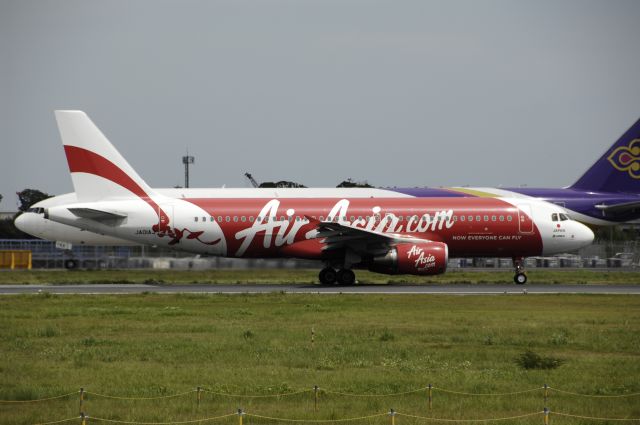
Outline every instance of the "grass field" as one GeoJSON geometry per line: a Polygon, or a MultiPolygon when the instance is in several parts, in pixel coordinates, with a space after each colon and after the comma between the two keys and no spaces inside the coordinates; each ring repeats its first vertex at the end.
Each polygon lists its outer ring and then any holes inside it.
{"type": "MultiPolygon", "coordinates": [[[[288,295],[276,293],[267,295],[185,295],[57,296],[48,294],[0,297],[0,400],[25,400],[75,392],[82,386],[89,392],[129,397],[153,397],[187,392],[199,385],[213,392],[263,396],[307,390],[301,394],[271,398],[230,397],[205,393],[198,408],[195,393],[161,400],[123,400],[89,395],[83,407],[89,417],[128,421],[165,422],[216,416],[234,412],[239,407],[250,413],[282,418],[317,419],[339,419],[383,413],[391,408],[403,413],[444,418],[497,418],[541,411],[544,405],[541,389],[522,394],[495,396],[472,396],[447,393],[440,389],[477,393],[502,393],[538,388],[545,384],[571,392],[604,395],[626,395],[640,392],[640,298],[631,296],[545,295],[477,296],[408,296],[288,295]],[[435,387],[432,411],[428,409],[425,391],[389,397],[353,397],[321,392],[318,412],[314,412],[312,387],[317,384],[323,390],[370,395],[396,393],[425,387],[431,382],[435,387]],[[560,361],[556,369],[525,369],[515,361],[527,351],[560,361]]],[[[551,391],[547,405],[552,411],[611,418],[640,418],[640,397],[586,398],[551,391]]],[[[0,424],[27,424],[74,417],[80,412],[77,393],[68,398],[40,403],[0,403],[0,424]]],[[[552,416],[551,424],[608,423],[552,416]]],[[[395,425],[434,423],[425,420],[398,416],[395,425]]],[[[501,423],[543,424],[541,415],[501,423]]],[[[244,424],[271,424],[279,422],[247,416],[244,424]]],[[[389,417],[383,416],[353,423],[389,424],[389,417]]],[[[237,425],[237,416],[211,423],[237,425]]],[[[92,418],[88,423],[104,423],[92,418]]]]}
{"type": "MultiPolygon", "coordinates": [[[[120,270],[76,271],[56,270],[8,271],[0,272],[0,284],[56,284],[93,283],[141,283],[164,284],[190,284],[194,283],[219,284],[272,283],[302,283],[306,284],[318,282],[318,270],[292,269],[238,270],[219,269],[202,271],[180,270],[120,270]]],[[[356,272],[359,283],[380,284],[408,283],[412,284],[483,283],[512,283],[513,271],[464,271],[452,270],[443,275],[430,277],[414,276],[392,276],[362,271],[356,272]]],[[[630,271],[564,270],[545,270],[533,269],[528,272],[529,282],[540,284],[557,284],[561,283],[582,284],[640,284],[640,272],[630,271]]]]}

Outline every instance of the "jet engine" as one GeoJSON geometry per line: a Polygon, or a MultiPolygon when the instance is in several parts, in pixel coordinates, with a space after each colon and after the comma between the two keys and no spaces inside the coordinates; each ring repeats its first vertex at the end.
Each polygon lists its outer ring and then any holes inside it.
{"type": "Polygon", "coordinates": [[[446,244],[441,242],[427,242],[423,243],[401,243],[392,247],[386,254],[374,257],[370,264],[369,269],[375,272],[389,274],[434,275],[441,274],[446,271],[448,259],[448,248],[446,244]]]}

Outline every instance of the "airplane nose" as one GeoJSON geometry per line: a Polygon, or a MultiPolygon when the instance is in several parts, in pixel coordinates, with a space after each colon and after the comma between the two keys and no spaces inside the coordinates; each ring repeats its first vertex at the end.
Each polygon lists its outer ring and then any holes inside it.
{"type": "Polygon", "coordinates": [[[23,232],[28,233],[26,226],[27,219],[25,216],[28,214],[24,213],[20,215],[14,220],[14,226],[23,232]]]}
{"type": "Polygon", "coordinates": [[[33,236],[38,236],[37,234],[39,230],[38,226],[33,213],[26,212],[18,216],[14,221],[14,225],[20,230],[25,233],[29,234],[33,236]]]}
{"type": "Polygon", "coordinates": [[[585,225],[580,223],[576,223],[578,226],[575,233],[575,238],[580,245],[580,248],[590,245],[593,241],[595,237],[594,233],[589,227],[585,225]]]}

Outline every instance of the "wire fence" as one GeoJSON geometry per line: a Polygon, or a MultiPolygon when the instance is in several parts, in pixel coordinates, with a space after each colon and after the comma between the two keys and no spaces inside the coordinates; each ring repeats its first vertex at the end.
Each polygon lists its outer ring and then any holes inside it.
{"type": "Polygon", "coordinates": [[[45,397],[23,400],[0,400],[0,405],[14,406],[32,403],[44,403],[67,399],[79,402],[79,416],[39,423],[36,425],[50,425],[71,422],[87,425],[89,421],[122,424],[157,425],[202,423],[218,421],[234,416],[238,416],[238,425],[243,425],[243,417],[252,418],[263,421],[289,423],[320,423],[363,422],[389,415],[390,425],[396,425],[396,418],[406,418],[415,421],[439,423],[478,423],[511,421],[538,416],[542,417],[544,425],[549,425],[551,415],[560,417],[597,422],[640,422],[640,417],[605,417],[559,411],[552,411],[546,407],[549,399],[555,394],[572,397],[585,398],[619,399],[640,397],[640,392],[615,394],[592,394],[575,392],[554,387],[548,385],[516,391],[488,393],[460,391],[436,386],[430,384],[423,387],[391,393],[354,393],[322,388],[317,385],[309,388],[273,394],[241,394],[216,391],[201,387],[173,394],[153,396],[124,396],[87,391],[83,388],[77,391],[45,397]],[[314,411],[318,410],[318,400],[320,394],[344,397],[382,398],[403,396],[425,392],[428,402],[428,409],[432,409],[433,395],[438,392],[463,397],[505,397],[540,392],[545,406],[543,410],[526,412],[504,417],[476,418],[462,418],[431,416],[391,409],[387,412],[379,412],[355,417],[331,418],[327,419],[279,417],[244,411],[240,409],[232,413],[186,420],[165,422],[149,422],[90,416],[86,413],[84,404],[89,396],[96,399],[136,401],[173,399],[195,394],[197,405],[201,403],[203,394],[239,399],[271,399],[287,397],[309,393],[313,394],[314,411]]]}
{"type": "Polygon", "coordinates": [[[569,391],[547,385],[521,390],[506,392],[484,393],[467,392],[429,385],[423,387],[392,393],[355,393],[333,390],[317,386],[282,393],[270,394],[249,394],[229,393],[211,390],[204,387],[200,387],[170,395],[146,396],[124,396],[100,393],[88,391],[83,388],[77,391],[42,398],[21,400],[0,400],[0,403],[26,403],[41,402],[65,398],[75,395],[90,395],[96,397],[125,400],[153,400],[180,397],[195,393],[206,393],[222,397],[239,398],[277,398],[315,392],[348,397],[386,397],[399,396],[426,391],[438,391],[455,395],[470,396],[506,396],[522,394],[538,391],[544,391],[548,397],[553,392],[579,397],[604,398],[615,398],[640,397],[640,392],[616,394],[589,394],[569,391]]]}

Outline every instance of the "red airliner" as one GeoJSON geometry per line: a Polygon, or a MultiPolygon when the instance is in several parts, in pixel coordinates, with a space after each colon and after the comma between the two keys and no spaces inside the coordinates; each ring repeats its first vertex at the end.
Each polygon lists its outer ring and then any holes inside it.
{"type": "MultiPolygon", "coordinates": [[[[592,243],[594,235],[588,227],[571,219],[560,206],[531,198],[513,197],[418,197],[388,189],[354,188],[332,189],[153,189],[147,185],[86,115],[80,111],[56,111],[56,116],[75,190],[75,197],[43,206],[44,217],[54,222],[135,244],[162,245],[178,250],[208,255],[247,258],[287,257],[320,260],[325,264],[318,277],[321,283],[350,285],[356,282],[354,269],[365,269],[387,274],[437,275],[446,272],[448,259],[454,257],[512,257],[515,270],[514,282],[524,284],[527,280],[523,265],[524,257],[562,253],[578,249],[592,243]]],[[[22,228],[29,228],[26,218],[16,223],[22,228]]]]}

